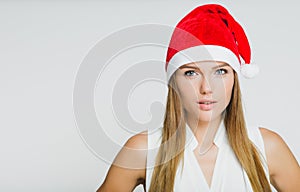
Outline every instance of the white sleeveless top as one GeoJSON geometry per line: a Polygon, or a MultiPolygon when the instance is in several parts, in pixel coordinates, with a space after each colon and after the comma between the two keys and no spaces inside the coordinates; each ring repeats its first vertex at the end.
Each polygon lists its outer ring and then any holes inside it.
{"type": "MultiPolygon", "coordinates": [[[[218,129],[214,139],[214,143],[218,148],[218,152],[210,187],[208,185],[196,158],[193,151],[198,145],[198,142],[188,125],[186,123],[186,145],[184,154],[184,158],[183,169],[181,164],[179,164],[175,179],[174,192],[187,192],[185,191],[197,192],[252,192],[252,188],[250,182],[246,173],[241,166],[236,157],[228,142],[226,131],[222,120],[218,129]]],[[[148,153],[147,160],[146,183],[146,191],[148,191],[150,186],[153,169],[153,165],[155,165],[155,160],[161,141],[162,127],[160,130],[153,133],[148,132],[148,153]]],[[[263,140],[258,127],[251,127],[247,129],[248,131],[248,135],[251,140],[256,146],[261,156],[266,175],[268,179],[269,175],[267,167],[263,140]]]]}

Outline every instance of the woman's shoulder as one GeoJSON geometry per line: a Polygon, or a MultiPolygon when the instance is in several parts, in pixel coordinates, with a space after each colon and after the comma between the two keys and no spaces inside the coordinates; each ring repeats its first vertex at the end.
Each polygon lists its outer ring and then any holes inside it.
{"type": "Polygon", "coordinates": [[[147,131],[143,131],[134,135],[130,137],[124,145],[126,147],[134,149],[142,150],[146,150],[148,147],[148,131],[146,130],[147,131]]]}
{"type": "Polygon", "coordinates": [[[289,149],[289,148],[282,137],[277,133],[267,128],[261,127],[259,127],[260,132],[262,136],[264,142],[265,148],[267,155],[271,156],[271,157],[282,154],[291,153],[291,152],[289,149]]]}
{"type": "Polygon", "coordinates": [[[143,131],[132,136],[128,139],[117,156],[114,163],[123,165],[123,167],[125,167],[133,169],[145,169],[146,165],[147,153],[147,131],[143,131]]]}
{"type": "Polygon", "coordinates": [[[129,138],[123,146],[122,148],[117,155],[113,163],[116,166],[128,169],[137,170],[142,170],[146,168],[147,150],[147,132],[141,132],[139,133],[134,135],[129,138]]]}
{"type": "Polygon", "coordinates": [[[259,129],[263,139],[267,156],[271,157],[272,159],[268,159],[271,160],[276,157],[277,155],[279,158],[280,154],[282,154],[291,153],[287,145],[281,136],[277,133],[269,129],[263,127],[259,127],[259,129]]]}
{"type": "Polygon", "coordinates": [[[285,144],[285,143],[281,136],[277,133],[269,129],[263,127],[259,127],[259,129],[265,144],[265,147],[270,150],[274,150],[272,149],[277,148],[285,144]]]}
{"type": "Polygon", "coordinates": [[[293,191],[296,187],[300,187],[299,184],[297,184],[300,178],[300,170],[299,165],[296,159],[286,143],[282,137],[277,133],[266,128],[260,127],[260,131],[263,138],[265,147],[267,162],[269,169],[272,184],[278,189],[286,190],[287,189],[292,189],[286,191],[293,191]]]}
{"type": "Polygon", "coordinates": [[[114,191],[132,191],[137,185],[145,183],[146,175],[147,146],[147,130],[134,135],[128,139],[124,145],[115,158],[111,166],[103,183],[98,190],[99,192],[114,191]]]}
{"type": "Polygon", "coordinates": [[[281,136],[277,133],[267,128],[258,126],[251,126],[248,130],[249,138],[258,146],[256,147],[265,148],[260,150],[262,150],[262,152],[272,151],[274,147],[275,148],[280,147],[275,145],[281,145],[285,144],[284,141],[281,136]]]}

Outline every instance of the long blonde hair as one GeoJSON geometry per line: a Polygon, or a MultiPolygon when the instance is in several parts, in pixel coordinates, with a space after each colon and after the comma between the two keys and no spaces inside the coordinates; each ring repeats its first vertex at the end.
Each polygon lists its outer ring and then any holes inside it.
{"type": "MultiPolygon", "coordinates": [[[[156,166],[154,169],[150,185],[149,192],[172,192],[174,187],[174,183],[176,172],[180,162],[184,162],[184,149],[186,136],[185,133],[185,122],[182,105],[177,90],[174,74],[170,80],[168,87],[168,93],[167,102],[162,134],[161,143],[156,159],[156,166]]],[[[241,93],[238,78],[236,73],[234,73],[234,84],[232,92],[231,100],[227,107],[224,119],[224,123],[228,137],[229,143],[241,165],[247,174],[254,192],[272,192],[262,164],[259,153],[248,137],[245,122],[241,99],[241,93]]]]}

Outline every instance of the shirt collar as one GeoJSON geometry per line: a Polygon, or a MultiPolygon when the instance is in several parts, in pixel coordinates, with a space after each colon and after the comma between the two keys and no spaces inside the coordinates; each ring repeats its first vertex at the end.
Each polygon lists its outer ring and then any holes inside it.
{"type": "MultiPolygon", "coordinates": [[[[221,122],[215,135],[214,140],[215,146],[216,144],[218,148],[222,147],[222,146],[226,140],[226,129],[224,123],[224,117],[221,121],[221,122]]],[[[186,122],[186,147],[188,147],[192,149],[193,150],[197,147],[199,143],[191,129],[186,122]]]]}

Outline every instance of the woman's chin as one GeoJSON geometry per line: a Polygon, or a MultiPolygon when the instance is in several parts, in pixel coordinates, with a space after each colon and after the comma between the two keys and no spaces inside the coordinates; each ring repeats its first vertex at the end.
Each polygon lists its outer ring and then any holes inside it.
{"type": "Polygon", "coordinates": [[[213,119],[217,119],[222,113],[221,111],[217,110],[218,111],[214,110],[202,110],[198,108],[196,109],[189,110],[191,111],[186,114],[190,117],[189,118],[193,119],[197,119],[197,121],[209,122],[215,120],[213,119]]]}
{"type": "Polygon", "coordinates": [[[199,121],[208,122],[215,120],[215,119],[221,115],[221,113],[218,113],[212,110],[208,110],[210,111],[199,111],[197,116],[199,121]]]}

